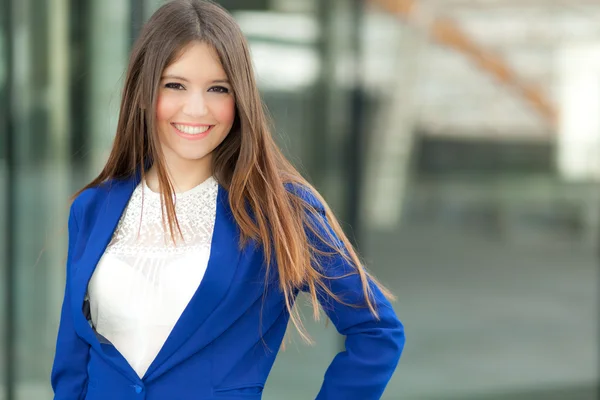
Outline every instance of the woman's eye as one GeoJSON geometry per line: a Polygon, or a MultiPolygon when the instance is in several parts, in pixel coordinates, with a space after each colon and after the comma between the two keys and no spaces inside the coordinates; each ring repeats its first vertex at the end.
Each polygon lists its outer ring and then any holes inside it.
{"type": "Polygon", "coordinates": [[[166,85],[165,83],[165,88],[178,90],[182,90],[185,88],[179,83],[167,83],[166,85]]]}
{"type": "Polygon", "coordinates": [[[222,93],[224,94],[229,93],[229,89],[225,87],[221,86],[214,86],[209,89],[210,92],[222,93]]]}

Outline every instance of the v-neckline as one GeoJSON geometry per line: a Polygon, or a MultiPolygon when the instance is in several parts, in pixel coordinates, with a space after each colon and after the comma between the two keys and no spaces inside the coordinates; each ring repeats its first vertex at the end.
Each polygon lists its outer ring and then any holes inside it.
{"type": "MultiPolygon", "coordinates": [[[[214,229],[211,244],[211,252],[204,278],[176,323],[161,349],[142,379],[151,379],[168,368],[169,360],[177,351],[198,329],[208,317],[219,305],[231,284],[240,259],[239,230],[231,211],[226,190],[219,185],[217,199],[217,209],[214,229]]],[[[95,222],[87,239],[86,247],[80,258],[74,261],[71,269],[72,277],[70,283],[72,312],[76,329],[81,337],[85,339],[97,352],[114,365],[126,376],[134,382],[140,379],[120,353],[102,347],[92,328],[87,321],[82,311],[88,284],[100,258],[103,254],[134,190],[141,180],[137,177],[121,181],[114,181],[108,188],[96,190],[108,190],[102,203],[94,210],[95,222]]],[[[98,192],[97,196],[104,195],[98,192]]]]}

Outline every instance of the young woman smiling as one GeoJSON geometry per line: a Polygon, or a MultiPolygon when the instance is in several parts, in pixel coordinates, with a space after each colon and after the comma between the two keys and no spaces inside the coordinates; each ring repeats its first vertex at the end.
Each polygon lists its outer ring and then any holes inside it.
{"type": "Polygon", "coordinates": [[[284,157],[271,136],[257,87],[246,40],[234,19],[217,4],[198,0],[178,0],[165,3],[147,22],[133,50],[125,82],[117,131],[112,151],[102,172],[76,195],[70,211],[66,286],[52,375],[55,400],[190,399],[259,400],[289,321],[307,338],[293,302],[301,290],[311,297],[316,316],[322,308],[345,339],[345,349],[333,359],[316,399],[355,400],[379,399],[399,360],[404,343],[404,331],[389,302],[390,294],[367,272],[324,200],[284,157]]]}

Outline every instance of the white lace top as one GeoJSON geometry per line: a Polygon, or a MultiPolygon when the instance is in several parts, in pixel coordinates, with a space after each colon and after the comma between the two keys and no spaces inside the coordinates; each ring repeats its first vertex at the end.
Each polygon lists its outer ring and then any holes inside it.
{"type": "Polygon", "coordinates": [[[141,183],[135,190],[117,227],[111,241],[97,266],[88,286],[88,293],[92,323],[98,333],[110,341],[125,358],[141,378],[159,352],[174,326],[201,282],[207,267],[216,215],[218,184],[214,178],[210,178],[197,187],[175,196],[175,209],[184,240],[178,239],[175,245],[163,225],[160,195],[150,190],[145,183],[141,183]]]}

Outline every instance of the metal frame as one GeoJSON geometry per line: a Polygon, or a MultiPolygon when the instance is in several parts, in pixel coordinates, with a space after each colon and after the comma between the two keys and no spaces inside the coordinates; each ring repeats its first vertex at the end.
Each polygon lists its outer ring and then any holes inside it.
{"type": "Polygon", "coordinates": [[[16,222],[13,211],[16,203],[14,187],[15,181],[15,167],[13,131],[14,124],[12,111],[13,85],[13,69],[12,65],[13,55],[13,25],[11,0],[3,0],[0,4],[0,15],[3,32],[5,53],[3,57],[6,61],[6,85],[2,93],[4,106],[0,112],[5,132],[4,139],[5,158],[7,165],[7,173],[5,185],[3,192],[6,197],[6,218],[4,222],[4,227],[6,234],[6,253],[3,260],[5,269],[4,290],[5,317],[4,322],[5,335],[4,346],[4,396],[5,400],[13,400],[15,396],[15,386],[16,368],[14,368],[16,357],[15,334],[16,317],[15,310],[15,273],[14,269],[15,255],[15,244],[13,238],[16,226],[16,222]]]}

